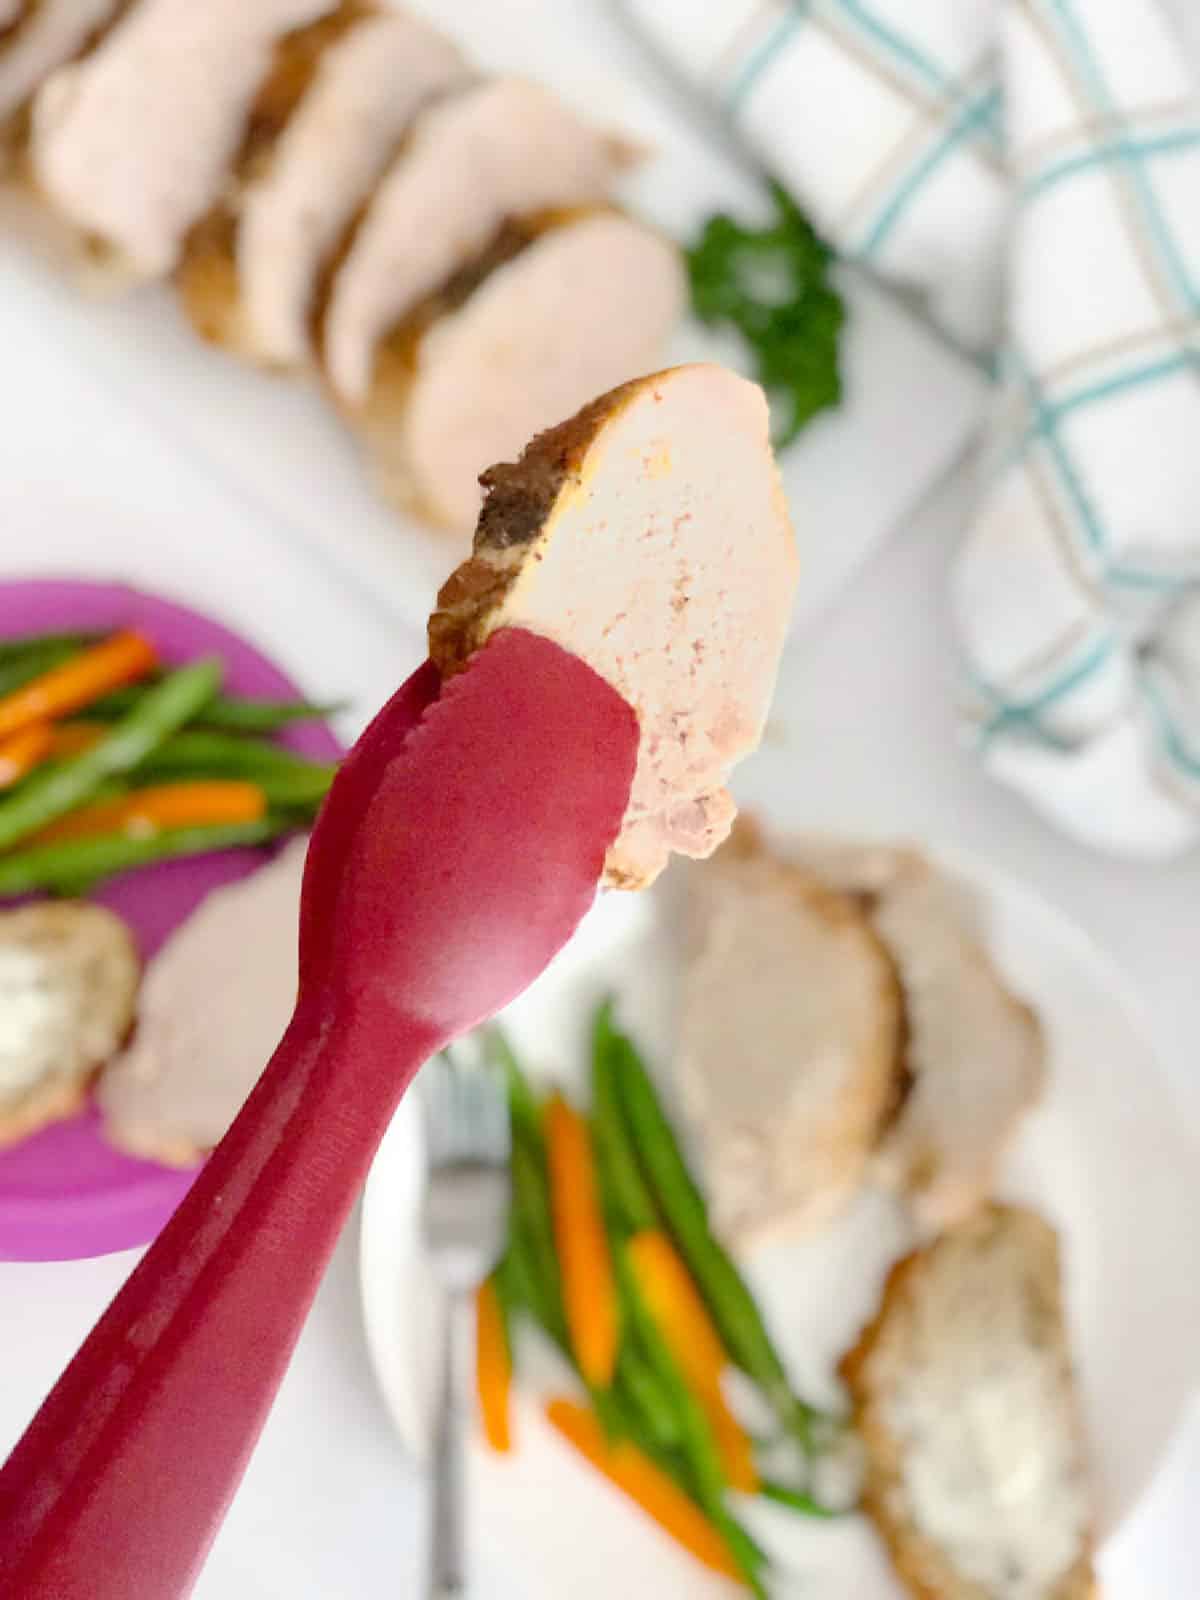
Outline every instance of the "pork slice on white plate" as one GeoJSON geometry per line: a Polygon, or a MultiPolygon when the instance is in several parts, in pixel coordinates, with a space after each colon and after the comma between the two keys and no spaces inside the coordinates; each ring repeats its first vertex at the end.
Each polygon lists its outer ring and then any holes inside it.
{"type": "Polygon", "coordinates": [[[686,289],[679,251],[668,240],[632,219],[608,210],[504,227],[490,247],[432,302],[426,302],[380,346],[370,393],[359,421],[382,492],[432,523],[466,533],[473,525],[482,501],[478,475],[491,463],[513,458],[527,440],[605,389],[656,367],[683,312],[686,289]]]}
{"type": "Polygon", "coordinates": [[[10,5],[8,20],[10,30],[0,35],[0,126],[10,123],[48,76],[80,54],[116,15],[124,0],[30,0],[15,12],[10,5]]]}
{"type": "Polygon", "coordinates": [[[463,265],[482,251],[507,219],[603,202],[627,157],[626,148],[607,132],[584,121],[550,91],[524,79],[496,77],[435,104],[419,116],[367,207],[332,284],[323,327],[323,357],[328,377],[338,397],[349,408],[361,407],[368,398],[377,346],[417,304],[443,287],[463,265]]]}
{"type": "Polygon", "coordinates": [[[336,8],[336,0],[136,0],[87,57],[56,72],[42,85],[33,102],[29,154],[32,180],[55,211],[121,281],[136,282],[163,277],[175,268],[188,230],[217,200],[240,145],[257,91],[271,69],[275,48],[286,34],[312,24],[336,8]]]}
{"type": "Polygon", "coordinates": [[[272,1054],[290,1018],[297,992],[299,907],[306,841],[298,839],[250,877],[212,892],[164,944],[147,969],[141,995],[137,1030],[129,1047],[104,1069],[96,1089],[106,1135],[115,1145],[137,1156],[180,1167],[195,1164],[219,1142],[272,1054]]]}
{"type": "Polygon", "coordinates": [[[269,79],[251,121],[251,132],[239,158],[239,179],[189,238],[178,281],[186,308],[200,332],[261,363],[278,368],[297,367],[310,359],[312,322],[320,279],[351,223],[386,168],[406,127],[421,107],[469,79],[469,69],[458,49],[429,26],[393,9],[347,0],[328,21],[327,37],[300,62],[288,63],[298,52],[281,47],[272,79],[284,79],[274,90],[269,79]]]}
{"type": "Polygon", "coordinates": [[[855,1195],[893,1102],[902,1033],[902,1008],[893,963],[862,910],[852,899],[828,888],[812,873],[771,853],[753,826],[740,821],[730,841],[712,861],[687,872],[686,924],[691,952],[684,971],[678,1068],[681,1092],[703,1147],[713,1219],[722,1236],[746,1247],[825,1222],[855,1195]]]}
{"type": "Polygon", "coordinates": [[[902,1261],[889,1277],[877,1315],[843,1363],[868,1461],[864,1501],[907,1591],[922,1600],[1096,1600],[1092,1553],[1095,1510],[1063,1304],[1058,1242],[1051,1226],[1028,1209],[990,1205],[902,1261]]]}
{"type": "Polygon", "coordinates": [[[797,556],[784,495],[769,442],[767,405],[761,388],[721,367],[697,363],[639,379],[595,400],[572,419],[536,437],[517,460],[485,473],[487,495],[476,530],[474,554],[443,586],[429,626],[430,655],[444,673],[455,673],[499,628],[518,626],[550,638],[581,658],[615,687],[639,717],[641,742],[626,817],[606,860],[605,882],[634,889],[654,881],[673,852],[695,857],[711,854],[727,835],[737,810],[724,785],[733,766],[757,746],[766,720],[797,580],[797,556]]]}
{"type": "Polygon", "coordinates": [[[812,841],[800,848],[800,857],[831,886],[864,897],[872,924],[893,957],[904,996],[906,1024],[905,1066],[908,1088],[897,1115],[880,1145],[876,1175],[906,1191],[920,1220],[931,1227],[947,1226],[966,1216],[989,1196],[1001,1161],[1023,1118],[1040,1095],[1045,1076],[1045,1044],[1037,1015],[1011,989],[991,957],[960,892],[941,870],[913,850],[812,841]]]}

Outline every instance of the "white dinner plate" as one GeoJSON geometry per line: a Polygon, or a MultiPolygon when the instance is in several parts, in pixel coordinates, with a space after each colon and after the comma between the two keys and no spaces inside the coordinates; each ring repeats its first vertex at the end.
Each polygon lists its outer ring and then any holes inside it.
{"type": "MultiPolygon", "coordinates": [[[[1063,1242],[1067,1305],[1093,1456],[1101,1539],[1112,1534],[1145,1490],[1190,1396],[1200,1347],[1200,1205],[1195,1177],[1198,1152],[1178,1113],[1123,978],[1080,931],[1031,891],[975,859],[957,853],[939,858],[974,898],[987,944],[1013,986],[1036,1006],[1045,1024],[1050,1056],[1049,1092],[1023,1127],[1004,1174],[1003,1193],[1032,1203],[1055,1223],[1063,1242]]],[[[477,1441],[470,1452],[471,1520],[480,1590],[496,1600],[609,1599],[615,1581],[628,1597],[694,1600],[728,1591],[690,1562],[548,1431],[527,1393],[516,1408],[516,1451],[498,1459],[477,1441]]],[[[639,897],[608,895],[598,903],[573,943],[505,1018],[514,1043],[538,1077],[576,1084],[584,1067],[586,1019],[600,994],[616,991],[623,1019],[654,1061],[669,1059],[677,957],[669,897],[661,890],[639,897]]],[[[366,1186],[361,1239],[362,1290],[368,1342],[386,1405],[409,1449],[423,1452],[437,1363],[437,1298],[420,1250],[421,1142],[417,1100],[410,1096],[388,1131],[366,1186]]],[[[834,1362],[870,1311],[887,1261],[904,1246],[904,1225],[890,1204],[868,1197],[840,1224],[808,1241],[764,1250],[745,1266],[802,1391],[827,1392],[834,1362]]],[[[901,1593],[862,1520],[817,1525],[772,1508],[747,1507],[747,1515],[788,1576],[778,1594],[854,1595],[856,1600],[899,1600],[901,1593]]]]}

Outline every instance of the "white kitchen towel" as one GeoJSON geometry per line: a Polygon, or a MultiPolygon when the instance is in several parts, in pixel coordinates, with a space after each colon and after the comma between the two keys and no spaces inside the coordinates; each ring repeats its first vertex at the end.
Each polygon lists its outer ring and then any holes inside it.
{"type": "Polygon", "coordinates": [[[1177,42],[1151,0],[1003,0],[1000,32],[1008,160],[1017,198],[1006,250],[1006,332],[979,513],[953,572],[953,597],[976,694],[970,715],[987,766],[1084,841],[1103,849],[1148,859],[1169,857],[1200,838],[1200,104],[1177,42]]]}
{"type": "Polygon", "coordinates": [[[974,692],[967,719],[989,769],[1090,845],[1135,857],[1164,858],[1200,839],[1200,108],[1187,61],[1156,0],[705,0],[624,0],[626,9],[687,78],[709,95],[842,252],[923,297],[930,313],[967,346],[995,346],[999,376],[990,418],[979,513],[953,572],[954,606],[974,692]]]}
{"type": "Polygon", "coordinates": [[[934,319],[970,350],[986,348],[995,341],[1002,238],[1010,191],[1003,164],[1002,95],[995,50],[996,0],[703,0],[624,0],[626,10],[685,78],[713,101],[762,162],[803,204],[840,254],[917,293],[934,319]]]}

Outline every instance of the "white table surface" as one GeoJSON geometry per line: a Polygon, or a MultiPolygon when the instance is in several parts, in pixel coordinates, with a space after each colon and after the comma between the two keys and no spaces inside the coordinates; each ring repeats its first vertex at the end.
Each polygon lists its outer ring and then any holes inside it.
{"type": "MultiPolygon", "coordinates": [[[[956,741],[951,648],[943,600],[944,566],[970,502],[961,474],[931,499],[817,626],[794,645],[784,667],[770,741],[737,784],[745,802],[809,823],[912,835],[969,847],[1030,882],[1081,924],[1123,965],[1141,993],[1148,1027],[1177,1088],[1182,1113],[1200,1125],[1200,983],[1200,857],[1163,869],[1132,868],[1093,857],[1050,831],[1015,799],[986,781],[956,741]]],[[[340,1246],[254,1459],[198,1587],[199,1600],[359,1600],[420,1594],[425,1514],[423,1486],[392,1438],[373,1390],[358,1314],[355,1219],[340,1246]]],[[[13,1443],[57,1374],[136,1259],[126,1255],[97,1261],[39,1266],[0,1264],[0,1454],[13,1443]]],[[[1105,1600],[1180,1600],[1200,1593],[1200,1410],[1193,1406],[1151,1493],[1104,1554],[1105,1600]]],[[[1192,0],[1175,2],[1200,42],[1200,14],[1192,0]]],[[[1130,1382],[1153,1383],[1153,1373],[1130,1371],[1130,1382]]]]}

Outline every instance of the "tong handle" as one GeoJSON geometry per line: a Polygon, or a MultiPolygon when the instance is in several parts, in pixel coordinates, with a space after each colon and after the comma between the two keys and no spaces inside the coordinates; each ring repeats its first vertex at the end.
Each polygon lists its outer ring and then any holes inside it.
{"type": "Polygon", "coordinates": [[[249,1459],[336,1240],[400,1095],[432,1044],[391,1012],[379,1009],[313,1023],[298,1013],[253,1094],[174,1215],[63,1374],[0,1475],[0,1595],[5,1600],[157,1600],[189,1591],[249,1459]]]}

